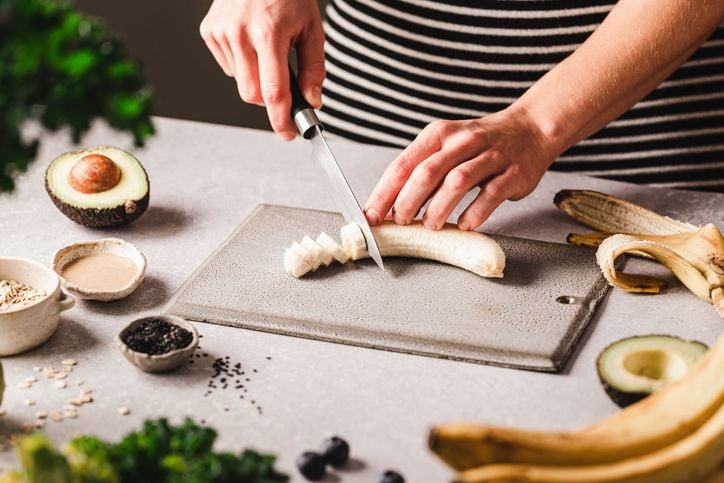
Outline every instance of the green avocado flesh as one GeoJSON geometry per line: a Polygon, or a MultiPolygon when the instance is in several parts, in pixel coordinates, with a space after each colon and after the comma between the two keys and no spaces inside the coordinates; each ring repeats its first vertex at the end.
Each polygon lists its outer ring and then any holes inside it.
{"type": "Polygon", "coordinates": [[[627,337],[612,344],[602,351],[597,362],[598,375],[604,388],[613,401],[622,408],[642,399],[663,386],[684,376],[695,362],[707,351],[707,346],[697,341],[687,341],[677,337],[661,335],[627,337]]]}
{"type": "Polygon", "coordinates": [[[46,170],[45,181],[46,190],[54,203],[68,218],[82,225],[99,228],[123,225],[136,219],[148,208],[150,188],[147,174],[140,162],[133,155],[114,147],[96,147],[78,151],[65,153],[54,160],[46,170]],[[105,191],[94,193],[84,193],[73,188],[69,181],[69,176],[72,169],[79,160],[88,154],[100,154],[111,159],[121,171],[120,179],[116,185],[105,191]]]}

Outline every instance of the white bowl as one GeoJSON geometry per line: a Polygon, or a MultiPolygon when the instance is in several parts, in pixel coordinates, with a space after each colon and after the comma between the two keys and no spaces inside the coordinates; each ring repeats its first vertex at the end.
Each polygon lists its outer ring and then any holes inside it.
{"type": "Polygon", "coordinates": [[[124,298],[132,293],[140,284],[143,280],[147,263],[145,257],[133,244],[117,238],[106,238],[97,240],[86,241],[75,243],[60,249],[54,255],[52,265],[54,271],[60,276],[63,288],[78,298],[89,300],[110,301],[124,298]],[[133,262],[137,269],[136,275],[126,286],[116,290],[100,290],[87,287],[83,287],[68,281],[62,277],[62,269],[69,263],[81,257],[99,253],[105,253],[122,256],[133,262]]]}
{"type": "Polygon", "coordinates": [[[46,296],[28,305],[20,305],[16,308],[0,312],[0,356],[7,356],[17,354],[36,347],[49,339],[59,325],[59,313],[70,308],[75,304],[74,298],[64,293],[61,289],[59,276],[47,267],[35,261],[26,259],[9,257],[0,257],[0,280],[15,280],[19,282],[45,292],[46,296]]]}

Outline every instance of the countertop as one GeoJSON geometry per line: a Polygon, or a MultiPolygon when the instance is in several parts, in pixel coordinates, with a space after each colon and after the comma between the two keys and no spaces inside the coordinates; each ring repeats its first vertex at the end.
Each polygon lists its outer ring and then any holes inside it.
{"type": "MultiPolygon", "coordinates": [[[[0,255],[25,257],[49,264],[55,250],[76,241],[114,236],[133,242],[148,258],[147,277],[139,289],[125,300],[108,303],[82,301],[61,316],[60,328],[46,344],[22,355],[2,359],[7,384],[0,426],[4,435],[25,421],[33,421],[35,411],[58,409],[79,393],[78,380],[94,391],[94,402],[79,408],[79,418],[47,423],[45,431],[59,444],[81,431],[116,440],[139,425],[143,419],[167,416],[176,422],[189,415],[219,430],[218,448],[236,451],[250,447],[279,454],[278,466],[296,481],[304,481],[294,467],[294,459],[305,449],[316,449],[324,437],[335,433],[349,440],[355,460],[348,470],[335,472],[325,481],[368,482],[385,469],[396,468],[411,482],[448,481],[452,474],[426,447],[428,427],[438,422],[469,420],[528,428],[573,428],[593,422],[618,410],[601,389],[595,370],[595,357],[605,346],[622,337],[645,334],[673,334],[711,344],[722,331],[722,323],[711,306],[696,298],[665,270],[648,260],[630,260],[627,269],[660,275],[671,283],[661,295],[635,295],[613,289],[599,310],[563,374],[545,374],[387,352],[199,323],[195,324],[203,338],[195,362],[167,375],[147,375],[128,363],[114,345],[114,336],[129,320],[158,312],[178,287],[260,202],[335,211],[323,177],[313,162],[310,147],[302,139],[286,144],[266,132],[156,117],[158,135],[143,149],[134,149],[129,138],[98,124],[84,140],[83,146],[113,145],[133,151],[145,166],[151,181],[150,210],[128,227],[99,231],[76,225],[57,211],[43,189],[43,173],[52,158],[74,148],[66,133],[44,135],[41,150],[28,172],[20,176],[15,193],[0,196],[0,255]],[[245,370],[244,389],[219,388],[207,395],[214,360],[227,357],[245,370]],[[61,365],[61,360],[70,356],[78,361],[65,389],[55,389],[34,368],[61,365]],[[41,379],[28,390],[16,387],[31,375],[41,379]],[[130,415],[118,415],[121,405],[130,408],[130,415]],[[27,407],[26,398],[37,402],[27,407]]],[[[562,188],[590,188],[622,196],[668,216],[698,224],[709,222],[724,226],[724,195],[655,189],[567,174],[549,172],[533,195],[520,202],[506,202],[483,227],[484,231],[563,243],[568,232],[589,232],[552,206],[553,195],[562,188]]],[[[379,176],[398,151],[333,139],[331,144],[359,198],[365,200],[379,176]]],[[[0,467],[15,465],[12,451],[0,452],[0,467]]]]}

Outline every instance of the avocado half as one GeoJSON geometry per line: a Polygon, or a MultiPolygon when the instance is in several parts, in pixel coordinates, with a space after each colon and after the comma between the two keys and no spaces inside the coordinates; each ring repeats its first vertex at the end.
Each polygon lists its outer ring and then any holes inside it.
{"type": "Polygon", "coordinates": [[[605,391],[614,402],[621,407],[625,407],[644,398],[666,384],[684,376],[690,368],[709,348],[699,341],[687,341],[675,336],[659,335],[648,335],[625,338],[610,345],[601,352],[597,361],[598,374],[605,391]]]}
{"type": "Polygon", "coordinates": [[[150,187],[147,173],[139,161],[130,153],[115,147],[101,146],[62,154],[48,165],[45,176],[45,186],[49,196],[62,213],[75,222],[85,226],[99,228],[119,226],[130,222],[141,216],[147,208],[149,203],[150,187]],[[84,168],[83,164],[95,159],[103,159],[107,163],[103,165],[90,164],[86,174],[88,179],[109,166],[114,171],[113,176],[107,176],[105,180],[111,180],[82,191],[78,189],[79,184],[72,181],[72,174],[77,179],[77,171],[84,168]]]}

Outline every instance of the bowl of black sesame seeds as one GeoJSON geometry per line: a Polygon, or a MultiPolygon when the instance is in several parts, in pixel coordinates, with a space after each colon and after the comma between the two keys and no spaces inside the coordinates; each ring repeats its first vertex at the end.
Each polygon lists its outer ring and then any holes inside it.
{"type": "Polygon", "coordinates": [[[180,317],[165,315],[156,315],[142,318],[132,321],[116,335],[116,341],[122,353],[128,361],[135,365],[145,372],[162,372],[169,371],[178,367],[191,357],[198,344],[199,338],[197,331],[192,324],[180,317]]]}

